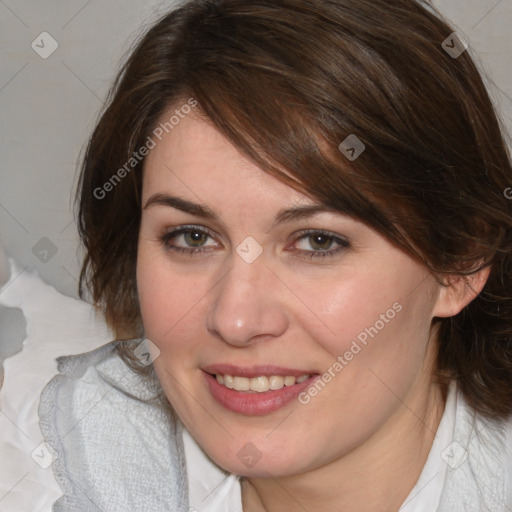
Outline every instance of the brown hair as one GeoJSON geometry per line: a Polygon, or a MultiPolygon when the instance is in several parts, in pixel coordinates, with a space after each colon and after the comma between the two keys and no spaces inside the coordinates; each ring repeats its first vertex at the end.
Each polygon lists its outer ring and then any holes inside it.
{"type": "MultiPolygon", "coordinates": [[[[467,275],[491,265],[489,280],[481,293],[457,316],[439,320],[438,373],[456,379],[470,404],[485,415],[506,418],[512,411],[512,203],[503,195],[512,177],[510,160],[492,103],[468,50],[455,59],[441,45],[454,30],[431,9],[413,0],[191,0],[165,16],[144,35],[121,70],[86,150],[79,188],[79,230],[86,252],[80,280],[80,294],[87,288],[121,339],[143,335],[137,295],[135,271],[140,218],[143,159],[126,164],[145,143],[167,109],[188,96],[197,100],[200,110],[235,146],[267,172],[327,206],[349,214],[365,222],[440,277],[446,274],[467,275]],[[355,135],[367,146],[363,154],[351,162],[337,147],[350,135],[355,135]],[[124,166],[125,174],[112,186],[113,175],[124,166]]],[[[134,360],[126,349],[122,356],[134,360]]]]}

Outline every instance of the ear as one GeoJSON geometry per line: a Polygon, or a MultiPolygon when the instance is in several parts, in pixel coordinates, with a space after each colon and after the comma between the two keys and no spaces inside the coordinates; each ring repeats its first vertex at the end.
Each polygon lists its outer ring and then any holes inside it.
{"type": "Polygon", "coordinates": [[[468,276],[450,275],[445,278],[438,297],[433,309],[433,316],[442,318],[455,316],[473,300],[477,297],[487,282],[490,272],[490,267],[486,267],[468,276]]]}

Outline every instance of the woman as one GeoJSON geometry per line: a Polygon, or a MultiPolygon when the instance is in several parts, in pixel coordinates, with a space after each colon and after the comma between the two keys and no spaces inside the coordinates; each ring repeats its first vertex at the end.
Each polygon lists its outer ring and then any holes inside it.
{"type": "MultiPolygon", "coordinates": [[[[81,280],[122,340],[77,363],[71,358],[61,372],[80,384],[69,392],[62,377],[52,382],[44,395],[42,423],[50,443],[63,457],[57,472],[76,504],[76,487],[94,503],[109,494],[106,507],[114,511],[123,500],[94,482],[83,491],[72,467],[93,471],[96,463],[81,452],[94,428],[114,434],[97,438],[106,465],[122,466],[117,450],[141,438],[146,447],[136,454],[141,470],[119,477],[125,487],[151,481],[152,509],[201,507],[196,481],[204,476],[210,510],[263,511],[506,511],[511,507],[512,317],[512,204],[504,194],[512,178],[510,160],[492,104],[463,40],[429,7],[413,0],[235,0],[213,1],[189,1],[157,23],[138,44],[119,75],[106,108],[90,140],[81,174],[79,225],[86,252],[81,280]],[[61,442],[69,433],[51,427],[52,404],[68,404],[105,384],[121,391],[117,405],[132,432],[112,449],[119,432],[108,414],[86,427],[68,444],[61,442]],[[207,482],[212,470],[228,475],[217,488],[207,482]],[[150,478],[144,475],[162,451],[165,462],[150,478]],[[159,391],[171,416],[158,406],[159,391]],[[152,423],[143,418],[157,411],[152,423]],[[180,443],[184,426],[185,452],[180,443]]],[[[86,406],[72,411],[78,423],[88,414],[86,406]]]]}

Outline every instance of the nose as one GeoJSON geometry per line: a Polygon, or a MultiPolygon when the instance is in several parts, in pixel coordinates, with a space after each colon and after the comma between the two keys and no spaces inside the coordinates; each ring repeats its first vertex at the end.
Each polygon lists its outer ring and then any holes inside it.
{"type": "Polygon", "coordinates": [[[210,307],[206,319],[206,326],[209,332],[218,338],[231,345],[241,347],[246,346],[252,343],[281,336],[287,329],[289,321],[285,309],[284,304],[280,299],[278,285],[279,281],[275,274],[268,268],[262,255],[254,262],[248,263],[234,253],[228,272],[224,267],[224,276],[212,291],[210,307]]]}

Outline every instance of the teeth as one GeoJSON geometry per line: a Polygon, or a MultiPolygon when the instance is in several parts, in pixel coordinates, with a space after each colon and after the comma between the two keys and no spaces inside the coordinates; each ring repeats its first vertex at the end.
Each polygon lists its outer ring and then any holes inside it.
{"type": "Polygon", "coordinates": [[[303,382],[308,379],[311,375],[303,375],[297,378],[293,376],[262,376],[251,378],[227,375],[216,374],[216,379],[218,383],[225,386],[230,389],[238,391],[266,392],[270,390],[279,390],[286,386],[293,386],[294,384],[303,382]]]}
{"type": "Polygon", "coordinates": [[[233,389],[237,390],[238,391],[248,391],[249,389],[250,383],[250,379],[245,377],[241,377],[235,376],[234,379],[234,384],[233,389]]]}
{"type": "Polygon", "coordinates": [[[250,384],[249,386],[251,391],[261,392],[268,391],[269,387],[269,381],[268,377],[264,376],[260,376],[262,377],[258,377],[252,378],[250,380],[250,384]]]}
{"type": "Polygon", "coordinates": [[[296,380],[297,379],[293,376],[286,376],[284,380],[284,385],[287,386],[291,386],[295,384],[296,380]]]}
{"type": "MultiPolygon", "coordinates": [[[[233,376],[229,375],[224,375],[224,384],[227,388],[232,389],[234,388],[234,380],[233,376]]],[[[222,376],[221,377],[222,379],[222,376]]]]}
{"type": "Polygon", "coordinates": [[[280,376],[271,376],[269,379],[269,389],[274,390],[278,390],[284,387],[284,378],[280,376]]]}

